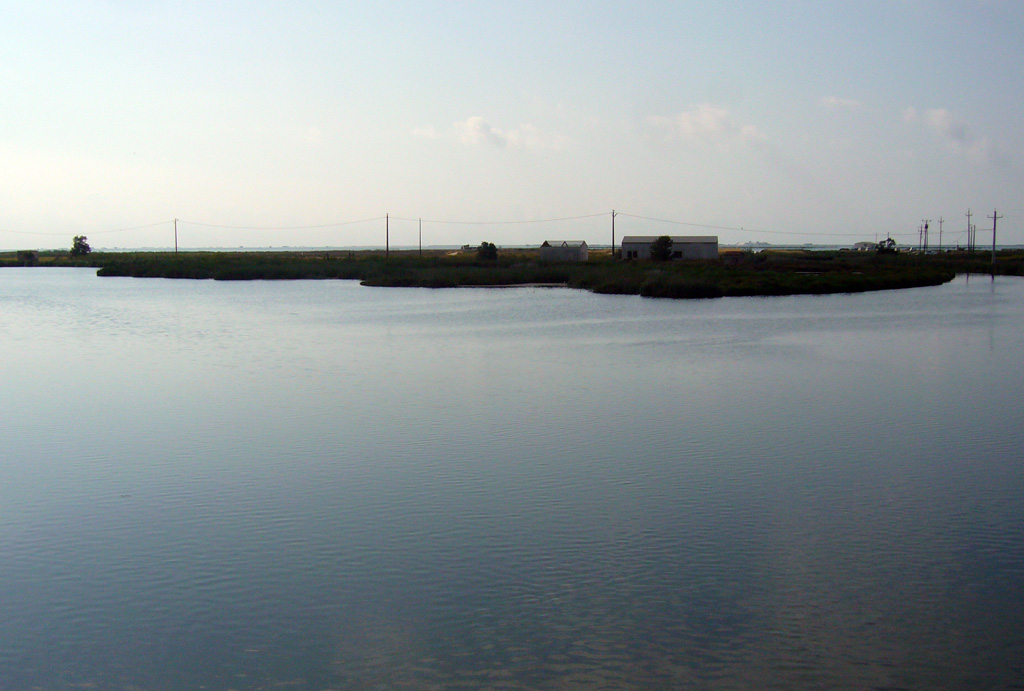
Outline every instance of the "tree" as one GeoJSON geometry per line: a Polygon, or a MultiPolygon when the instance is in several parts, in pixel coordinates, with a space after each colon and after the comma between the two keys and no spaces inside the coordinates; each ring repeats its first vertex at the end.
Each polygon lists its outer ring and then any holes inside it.
{"type": "Polygon", "coordinates": [[[876,248],[878,253],[897,253],[897,242],[890,237],[886,238],[888,239],[879,242],[876,248]]]}
{"type": "Polygon", "coordinates": [[[656,261],[670,261],[672,254],[673,240],[668,236],[660,236],[650,245],[651,254],[651,258],[656,261]]]}
{"type": "Polygon", "coordinates": [[[481,260],[485,260],[489,261],[497,259],[497,247],[492,243],[485,241],[484,240],[477,249],[477,258],[481,260]]]}
{"type": "Polygon", "coordinates": [[[74,236],[73,243],[70,254],[73,257],[85,256],[91,252],[91,248],[87,241],[86,236],[74,236]]]}

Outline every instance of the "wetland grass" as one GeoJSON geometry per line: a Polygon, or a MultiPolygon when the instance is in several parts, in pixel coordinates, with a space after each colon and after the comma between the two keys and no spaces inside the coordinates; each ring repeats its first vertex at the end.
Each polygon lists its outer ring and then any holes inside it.
{"type": "MultiPolygon", "coordinates": [[[[621,261],[606,251],[592,251],[590,261],[579,263],[540,262],[537,250],[502,250],[495,260],[480,259],[475,252],[418,251],[380,251],[116,252],[95,251],[85,257],[71,257],[66,253],[41,253],[37,266],[93,266],[101,276],[118,276],[236,280],[347,279],[372,286],[445,288],[479,286],[560,285],[602,293],[674,298],[847,293],[937,285],[951,280],[957,273],[989,273],[992,269],[991,256],[983,253],[947,252],[933,254],[832,251],[792,251],[730,252],[716,261],[621,261]]],[[[1024,275],[1024,251],[1005,250],[996,254],[995,274],[1024,275]]],[[[15,253],[0,254],[0,266],[19,265],[15,253]]]]}

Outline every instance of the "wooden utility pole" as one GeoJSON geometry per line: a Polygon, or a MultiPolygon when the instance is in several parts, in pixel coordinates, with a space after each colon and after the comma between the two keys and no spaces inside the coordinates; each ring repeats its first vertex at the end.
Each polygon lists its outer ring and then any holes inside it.
{"type": "Polygon", "coordinates": [[[614,259],[615,247],[615,220],[616,214],[615,210],[612,210],[611,217],[611,255],[614,259]]]}
{"type": "Polygon", "coordinates": [[[973,252],[973,245],[972,230],[971,221],[972,213],[970,207],[966,213],[967,221],[967,244],[969,252],[973,252]]]}
{"type": "Polygon", "coordinates": [[[389,214],[386,214],[386,260],[389,256],[389,214]]]}
{"type": "Polygon", "coordinates": [[[174,234],[175,250],[175,254],[179,253],[178,252],[178,247],[177,226],[178,220],[176,217],[174,220],[174,234]]]}
{"type": "Polygon", "coordinates": [[[993,215],[988,217],[993,220],[992,250],[992,274],[993,280],[995,275],[996,251],[996,240],[997,220],[1003,217],[998,215],[997,210],[994,209],[993,215]]]}
{"type": "Polygon", "coordinates": [[[419,250],[419,255],[422,259],[422,221],[421,217],[418,221],[418,228],[419,250]]]}
{"type": "Polygon", "coordinates": [[[939,224],[940,222],[939,241],[938,251],[942,253],[942,239],[943,225],[944,219],[940,215],[939,224]]]}

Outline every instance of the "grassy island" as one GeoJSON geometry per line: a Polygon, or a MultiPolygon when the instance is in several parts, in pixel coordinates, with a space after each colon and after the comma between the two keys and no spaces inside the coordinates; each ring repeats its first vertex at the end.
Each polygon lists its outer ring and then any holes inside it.
{"type": "MultiPolygon", "coordinates": [[[[432,288],[541,285],[565,286],[601,293],[674,298],[845,293],[936,285],[952,280],[957,273],[991,273],[991,254],[953,251],[932,254],[837,251],[725,251],[718,261],[622,261],[607,251],[591,251],[590,261],[578,263],[541,263],[536,250],[503,250],[492,260],[481,260],[474,251],[384,251],[166,252],[97,252],[74,258],[65,253],[43,253],[36,262],[40,266],[95,266],[100,276],[124,276],[228,280],[335,279],[360,280],[364,285],[432,288]]],[[[1024,276],[1024,251],[999,251],[994,273],[1024,276]]],[[[0,265],[17,265],[12,253],[0,257],[0,265]]]]}

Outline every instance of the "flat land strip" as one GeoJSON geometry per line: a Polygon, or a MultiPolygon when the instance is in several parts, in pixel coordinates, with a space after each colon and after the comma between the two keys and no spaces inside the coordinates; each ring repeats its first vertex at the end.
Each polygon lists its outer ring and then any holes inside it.
{"type": "MultiPolygon", "coordinates": [[[[480,260],[473,251],[346,251],[312,251],[96,252],[74,259],[65,252],[39,253],[37,266],[95,266],[100,276],[119,276],[232,280],[351,279],[372,286],[445,288],[460,287],[508,287],[534,285],[558,285],[601,293],[677,298],[845,293],[939,285],[962,273],[1024,275],[1024,251],[998,251],[994,265],[989,252],[952,251],[930,254],[911,252],[890,253],[841,251],[725,251],[717,261],[622,261],[607,251],[592,251],[588,262],[542,262],[536,250],[501,250],[496,260],[480,260]]],[[[14,252],[0,254],[0,267],[19,265],[14,252]]]]}

